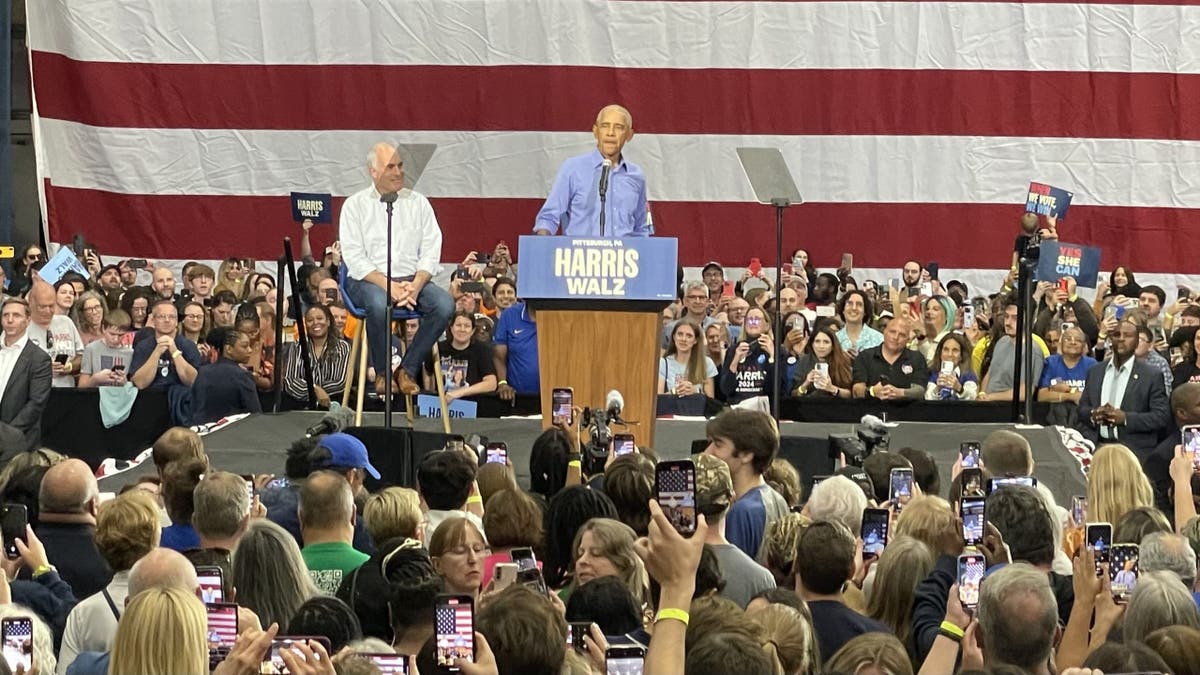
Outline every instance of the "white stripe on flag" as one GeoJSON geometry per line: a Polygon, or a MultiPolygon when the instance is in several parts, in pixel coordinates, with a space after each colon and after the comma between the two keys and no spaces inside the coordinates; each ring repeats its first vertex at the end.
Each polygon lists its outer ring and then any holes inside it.
{"type": "Polygon", "coordinates": [[[367,3],[291,0],[229,3],[110,0],[41,0],[28,4],[30,46],[81,60],[186,63],[525,65],[585,65],[642,68],[804,68],[959,69],[1200,73],[1200,7],[1183,5],[890,2],[616,2],[597,0],[450,1],[414,0],[367,3]],[[530,25],[548,25],[551,39],[531,39],[530,25]]]}

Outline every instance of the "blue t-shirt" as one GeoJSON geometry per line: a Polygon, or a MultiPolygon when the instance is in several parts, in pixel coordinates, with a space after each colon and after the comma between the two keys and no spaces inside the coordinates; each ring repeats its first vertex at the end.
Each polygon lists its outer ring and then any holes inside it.
{"type": "MultiPolygon", "coordinates": [[[[148,388],[159,388],[182,384],[175,367],[174,360],[170,356],[170,352],[164,352],[159,359],[154,379],[148,388]]],[[[130,376],[137,372],[150,357],[156,346],[156,335],[152,332],[135,343],[131,360],[127,371],[130,376]]],[[[196,344],[177,334],[174,339],[176,349],[182,352],[183,358],[194,368],[199,368],[202,360],[196,344]]]]}
{"type": "Polygon", "coordinates": [[[1064,382],[1068,384],[1074,389],[1082,391],[1085,384],[1087,372],[1098,361],[1088,356],[1083,356],[1074,368],[1068,368],[1059,353],[1047,357],[1038,387],[1048,387],[1064,382]]]}
{"type": "Polygon", "coordinates": [[[789,508],[782,496],[766,484],[757,486],[735,501],[726,515],[726,539],[756,561],[767,524],[787,513],[789,508]]]}
{"type": "MultiPolygon", "coordinates": [[[[687,380],[687,366],[678,362],[674,356],[664,356],[659,359],[659,378],[666,382],[666,393],[674,393],[681,382],[687,380]]],[[[708,355],[704,356],[705,374],[705,380],[715,378],[718,372],[717,368],[708,355]]],[[[700,391],[697,393],[703,393],[704,381],[691,383],[700,391]]]]}
{"type": "Polygon", "coordinates": [[[537,336],[537,324],[528,318],[526,303],[517,303],[505,310],[501,315],[495,329],[494,344],[505,345],[508,350],[506,362],[507,368],[506,380],[518,393],[540,393],[540,377],[538,361],[537,336]]]}
{"type": "Polygon", "coordinates": [[[191,524],[175,523],[161,530],[160,546],[180,552],[200,547],[200,538],[191,524]]]}

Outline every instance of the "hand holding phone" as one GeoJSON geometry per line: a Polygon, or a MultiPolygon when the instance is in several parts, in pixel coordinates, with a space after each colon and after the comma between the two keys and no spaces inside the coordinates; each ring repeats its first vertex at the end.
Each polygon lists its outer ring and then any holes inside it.
{"type": "Polygon", "coordinates": [[[1087,523],[1085,530],[1085,544],[1093,550],[1097,573],[1099,574],[1103,566],[1111,562],[1110,553],[1112,546],[1112,526],[1108,523],[1102,522],[1098,523],[1087,523]]]}
{"type": "Polygon", "coordinates": [[[864,510],[861,531],[861,537],[863,541],[863,557],[879,557],[888,543],[889,533],[889,512],[885,509],[878,509],[868,508],[864,510]]]}
{"type": "Polygon", "coordinates": [[[0,641],[2,641],[2,651],[10,672],[16,673],[19,669],[28,674],[33,668],[34,660],[33,653],[33,628],[32,619],[26,616],[5,617],[0,622],[0,641]]]}
{"type": "Polygon", "coordinates": [[[895,468],[891,470],[890,479],[890,496],[892,505],[897,515],[901,512],[904,506],[910,502],[913,496],[913,470],[910,468],[895,468]]]}
{"type": "Polygon", "coordinates": [[[442,594],[438,596],[435,605],[435,652],[437,665],[451,672],[459,672],[460,668],[455,665],[459,658],[474,662],[474,599],[469,595],[442,594]]]}
{"type": "Polygon", "coordinates": [[[18,539],[25,540],[28,521],[27,508],[24,504],[4,504],[0,516],[0,529],[2,533],[5,556],[12,561],[20,556],[16,541],[18,539]]]}
{"type": "Polygon", "coordinates": [[[985,557],[979,553],[963,553],[958,557],[957,566],[957,580],[959,588],[959,600],[968,611],[973,611],[977,606],[979,601],[980,587],[986,568],[985,557]]]}
{"type": "Polygon", "coordinates": [[[507,464],[508,456],[508,450],[506,442],[489,442],[486,447],[485,453],[486,457],[486,463],[492,463],[507,464]]]}
{"type": "Polygon", "coordinates": [[[636,451],[636,444],[634,434],[613,434],[614,456],[622,456],[632,454],[636,451]]]}
{"type": "Polygon", "coordinates": [[[960,515],[962,522],[962,533],[965,545],[969,547],[975,547],[983,542],[985,530],[985,514],[986,498],[980,497],[963,497],[960,501],[960,515]]]}
{"type": "Polygon", "coordinates": [[[557,387],[552,390],[552,424],[557,425],[565,425],[569,426],[573,425],[573,389],[568,387],[557,387]]]}
{"type": "Polygon", "coordinates": [[[979,459],[981,451],[981,444],[977,441],[968,441],[960,444],[961,467],[966,468],[974,468],[979,466],[979,459]]]}

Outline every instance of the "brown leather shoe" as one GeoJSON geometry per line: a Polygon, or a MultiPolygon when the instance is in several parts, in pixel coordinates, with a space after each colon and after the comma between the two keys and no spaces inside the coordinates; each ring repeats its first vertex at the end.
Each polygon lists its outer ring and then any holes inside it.
{"type": "Polygon", "coordinates": [[[378,395],[382,396],[386,395],[386,380],[384,376],[376,376],[374,384],[375,391],[378,395]]]}
{"type": "Polygon", "coordinates": [[[399,368],[396,378],[399,391],[403,394],[409,396],[418,394],[420,390],[419,386],[405,370],[399,368]]]}

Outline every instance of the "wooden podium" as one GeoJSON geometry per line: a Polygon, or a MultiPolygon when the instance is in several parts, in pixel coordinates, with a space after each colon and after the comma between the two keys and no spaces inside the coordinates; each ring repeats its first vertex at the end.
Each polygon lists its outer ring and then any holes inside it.
{"type": "Polygon", "coordinates": [[[576,406],[604,410],[609,391],[619,390],[625,402],[621,417],[632,423],[627,429],[614,425],[613,433],[634,433],[638,445],[653,446],[662,325],[660,311],[676,297],[677,241],[672,238],[592,239],[567,237],[521,236],[519,243],[518,295],[536,311],[543,428],[551,426],[551,390],[556,387],[572,387],[576,406]]]}

